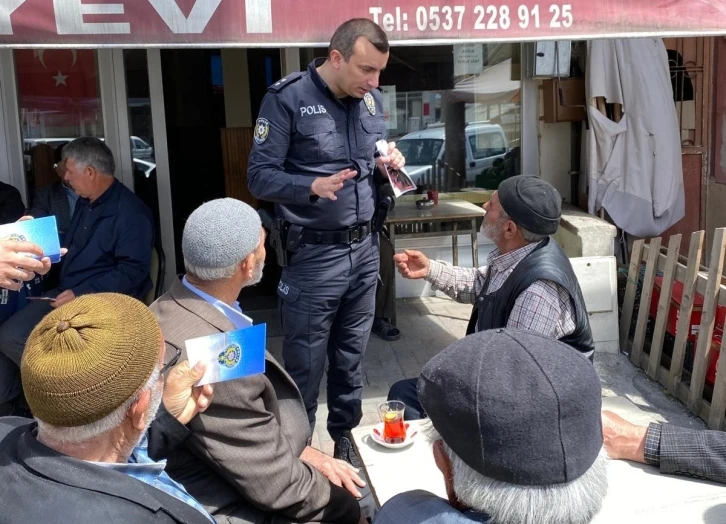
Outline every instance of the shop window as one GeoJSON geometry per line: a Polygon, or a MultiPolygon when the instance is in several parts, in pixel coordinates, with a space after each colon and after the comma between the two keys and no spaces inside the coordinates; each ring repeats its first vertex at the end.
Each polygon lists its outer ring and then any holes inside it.
{"type": "MultiPolygon", "coordinates": [[[[520,173],[521,104],[520,99],[520,44],[483,44],[479,43],[439,46],[392,47],[387,67],[379,79],[389,140],[395,141],[407,159],[407,169],[421,191],[434,188],[444,191],[454,191],[472,186],[495,189],[501,180],[520,173]]],[[[326,49],[301,50],[301,57],[326,56],[326,49]]]]}
{"type": "MultiPolygon", "coordinates": [[[[36,192],[44,187],[49,192],[54,185],[73,193],[61,183],[62,169],[56,166],[61,147],[79,136],[91,136],[103,139],[103,120],[99,85],[97,55],[95,50],[55,49],[37,49],[33,50],[14,50],[14,57],[16,70],[21,132],[23,141],[24,164],[28,197],[27,208],[33,209],[36,192]]],[[[71,209],[56,215],[61,235],[68,226],[71,209]]],[[[70,196],[69,207],[76,201],[70,196]]]]}
{"type": "Polygon", "coordinates": [[[124,64],[127,89],[129,130],[130,134],[133,169],[134,190],[137,196],[149,207],[154,217],[157,242],[160,238],[160,219],[153,128],[147,60],[147,52],[143,49],[124,50],[124,64]]]}
{"type": "Polygon", "coordinates": [[[474,127],[472,134],[467,134],[472,153],[473,158],[477,160],[489,158],[506,154],[505,139],[503,133],[498,130],[487,130],[483,132],[478,132],[474,127]]]}
{"type": "Polygon", "coordinates": [[[708,88],[708,84],[705,80],[705,67],[710,51],[707,47],[711,40],[707,38],[665,38],[664,43],[667,49],[671,81],[677,115],[681,130],[682,147],[703,147],[707,145],[707,130],[704,124],[704,89],[708,88]]]}

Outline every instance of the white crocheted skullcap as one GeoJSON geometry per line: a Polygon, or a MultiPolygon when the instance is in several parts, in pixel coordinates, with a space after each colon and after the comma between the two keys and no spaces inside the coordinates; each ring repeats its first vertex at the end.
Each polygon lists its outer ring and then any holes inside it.
{"type": "Polygon", "coordinates": [[[182,248],[185,261],[199,268],[215,269],[229,267],[247,258],[257,247],[260,241],[261,221],[257,212],[249,205],[239,200],[231,198],[222,198],[207,202],[199,207],[188,217],[183,231],[182,248]]]}

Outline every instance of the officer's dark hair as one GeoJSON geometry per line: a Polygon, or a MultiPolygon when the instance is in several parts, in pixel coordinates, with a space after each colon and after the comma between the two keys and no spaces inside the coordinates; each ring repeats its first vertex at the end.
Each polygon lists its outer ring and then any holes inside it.
{"type": "Polygon", "coordinates": [[[353,54],[353,49],[358,38],[363,37],[370,41],[379,52],[384,53],[389,51],[389,43],[386,34],[381,27],[368,18],[355,18],[345,22],[338,27],[332,37],[328,50],[328,58],[333,50],[338,50],[341,54],[347,63],[353,54]]]}

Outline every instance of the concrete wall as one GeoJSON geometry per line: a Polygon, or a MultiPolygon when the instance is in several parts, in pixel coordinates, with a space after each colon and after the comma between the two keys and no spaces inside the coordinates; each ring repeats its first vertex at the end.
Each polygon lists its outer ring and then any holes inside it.
{"type": "Polygon", "coordinates": [[[615,237],[617,233],[615,226],[593,215],[589,215],[573,205],[565,204],[563,207],[560,227],[553,237],[562,247],[568,257],[608,257],[614,255],[615,237]]]}

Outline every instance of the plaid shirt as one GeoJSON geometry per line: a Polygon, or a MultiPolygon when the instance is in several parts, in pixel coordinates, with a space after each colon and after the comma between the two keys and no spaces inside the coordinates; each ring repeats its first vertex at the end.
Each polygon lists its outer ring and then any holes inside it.
{"type": "MultiPolygon", "coordinates": [[[[488,272],[491,271],[490,279],[486,294],[490,294],[499,290],[518,264],[537,247],[537,243],[532,243],[503,255],[497,248],[487,256],[487,265],[479,268],[456,267],[441,261],[430,261],[429,272],[426,279],[434,288],[443,292],[458,302],[474,304],[486,281],[488,272]]],[[[557,339],[561,338],[575,331],[574,309],[567,291],[561,286],[549,280],[538,280],[521,293],[516,300],[507,322],[507,328],[529,330],[557,339]]]]}

